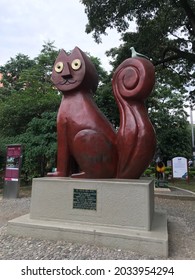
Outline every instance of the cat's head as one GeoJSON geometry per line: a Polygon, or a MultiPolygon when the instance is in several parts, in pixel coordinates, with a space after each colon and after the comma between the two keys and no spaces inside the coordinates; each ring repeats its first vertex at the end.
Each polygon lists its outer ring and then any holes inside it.
{"type": "Polygon", "coordinates": [[[71,54],[68,54],[63,50],[60,51],[54,64],[51,78],[56,88],[63,92],[63,93],[71,91],[77,89],[77,88],[84,89],[94,92],[97,88],[98,82],[98,75],[96,70],[94,66],[91,61],[84,52],[83,52],[77,47],[75,47],[71,54]]]}

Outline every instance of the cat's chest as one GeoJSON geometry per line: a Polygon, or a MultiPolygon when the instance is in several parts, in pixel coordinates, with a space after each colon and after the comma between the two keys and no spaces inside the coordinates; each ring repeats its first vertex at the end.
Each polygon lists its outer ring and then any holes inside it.
{"type": "Polygon", "coordinates": [[[96,116],[97,112],[94,109],[94,107],[90,100],[85,99],[81,98],[75,96],[74,98],[64,99],[61,103],[58,114],[58,120],[67,124],[72,127],[77,126],[84,126],[90,123],[91,125],[94,123],[96,116]]]}

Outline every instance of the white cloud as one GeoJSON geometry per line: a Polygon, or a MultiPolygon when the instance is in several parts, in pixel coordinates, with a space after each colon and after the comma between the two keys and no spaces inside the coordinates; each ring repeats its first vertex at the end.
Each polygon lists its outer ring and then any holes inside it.
{"type": "Polygon", "coordinates": [[[38,55],[45,40],[55,41],[54,45],[59,49],[63,48],[68,51],[72,49],[76,46],[80,47],[83,51],[87,51],[92,55],[100,58],[104,68],[109,69],[108,59],[105,55],[105,51],[120,44],[119,40],[120,36],[116,31],[112,30],[110,31],[108,36],[103,36],[102,38],[103,44],[96,44],[91,34],[85,34],[85,26],[87,22],[87,17],[84,11],[84,7],[79,0],[74,0],[70,1],[66,0],[27,0],[1,0],[0,29],[0,64],[4,64],[12,57],[19,53],[26,54],[33,58],[38,55]]]}

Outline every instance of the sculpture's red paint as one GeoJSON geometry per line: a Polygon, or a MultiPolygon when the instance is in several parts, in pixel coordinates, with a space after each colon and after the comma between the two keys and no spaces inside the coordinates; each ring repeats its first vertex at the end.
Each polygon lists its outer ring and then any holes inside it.
{"type": "Polygon", "coordinates": [[[152,159],[155,151],[155,135],[144,105],[144,101],[150,93],[154,84],[154,67],[148,60],[141,58],[131,58],[124,61],[116,70],[113,79],[113,88],[116,101],[119,107],[120,115],[120,127],[118,133],[115,132],[111,125],[105,117],[99,110],[92,98],[92,92],[97,88],[98,80],[97,74],[93,65],[89,59],[77,46],[70,55],[67,55],[64,50],[60,52],[56,60],[52,74],[52,80],[54,84],[63,94],[62,101],[59,109],[57,123],[58,147],[57,172],[49,175],[58,176],[69,176],[79,178],[139,178],[152,159]]]}
{"type": "Polygon", "coordinates": [[[156,139],[154,130],[148,116],[144,102],[151,92],[155,82],[154,69],[153,65],[149,60],[139,57],[135,58],[130,58],[124,61],[115,71],[112,82],[114,94],[116,101],[119,106],[120,116],[120,126],[117,135],[117,146],[119,159],[118,160],[116,178],[139,178],[152,160],[155,152],[156,144],[156,139]]]}
{"type": "Polygon", "coordinates": [[[69,57],[62,49],[55,63],[54,69],[52,73],[52,80],[57,88],[62,91],[63,95],[62,101],[59,109],[57,123],[58,147],[57,172],[56,176],[67,176],[89,178],[111,178],[115,177],[118,159],[117,156],[117,151],[115,143],[116,139],[116,135],[111,125],[97,107],[92,98],[92,91],[96,89],[98,81],[98,77],[95,68],[87,56],[76,47],[69,57]],[[58,70],[57,66],[63,63],[62,71],[58,70]],[[72,63],[76,61],[76,67],[72,63]],[[77,66],[78,60],[80,61],[77,66]]]}

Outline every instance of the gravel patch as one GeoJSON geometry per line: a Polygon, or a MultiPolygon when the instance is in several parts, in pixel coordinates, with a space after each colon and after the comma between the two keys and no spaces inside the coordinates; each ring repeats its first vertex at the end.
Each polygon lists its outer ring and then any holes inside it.
{"type": "MultiPolygon", "coordinates": [[[[32,238],[16,237],[7,234],[7,221],[16,217],[29,213],[30,205],[30,198],[21,198],[17,199],[4,199],[0,200],[0,260],[34,260],[38,259],[47,260],[61,260],[65,259],[70,260],[101,260],[105,259],[110,260],[125,259],[123,260],[158,259],[166,259],[147,255],[141,255],[128,250],[112,249],[105,247],[98,247],[98,246],[60,241],[41,240],[32,238]]],[[[159,210],[167,211],[168,217],[169,247],[169,255],[168,259],[195,259],[195,201],[163,198],[155,197],[155,207],[159,210]]]]}

